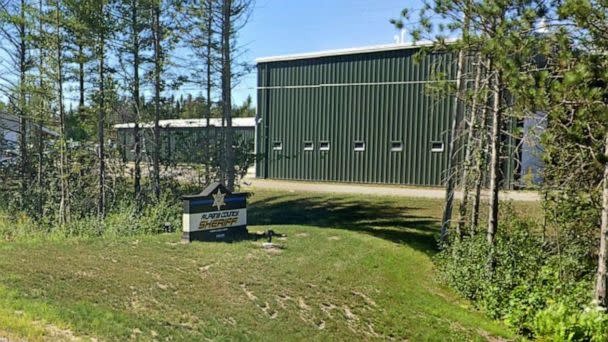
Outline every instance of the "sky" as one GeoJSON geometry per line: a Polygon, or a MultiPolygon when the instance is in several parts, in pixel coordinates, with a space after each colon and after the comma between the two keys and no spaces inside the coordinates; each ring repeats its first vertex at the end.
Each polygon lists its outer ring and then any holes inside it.
{"type": "MultiPolygon", "coordinates": [[[[281,55],[394,43],[394,35],[399,35],[398,30],[388,21],[392,18],[397,18],[404,8],[416,9],[421,7],[420,0],[253,0],[255,4],[246,26],[240,31],[237,44],[242,49],[239,53],[240,60],[254,65],[256,58],[281,55]]],[[[256,74],[255,69],[241,80],[234,88],[233,97],[234,104],[241,104],[250,95],[256,106],[256,74]]],[[[77,97],[75,85],[66,86],[66,101],[68,105],[76,106],[77,97]]],[[[200,92],[190,87],[185,87],[172,93],[177,96],[189,93],[198,96],[200,92]]],[[[144,86],[142,90],[147,97],[151,97],[151,88],[144,86]]],[[[186,52],[177,51],[181,58],[186,57],[186,52]]],[[[0,50],[0,65],[5,58],[0,50]]]]}
{"type": "MultiPolygon", "coordinates": [[[[256,58],[280,55],[376,45],[393,43],[395,35],[399,33],[389,21],[392,18],[397,18],[403,8],[415,9],[420,7],[419,0],[257,0],[248,23],[243,29],[238,39],[243,49],[242,59],[253,64],[256,58]]],[[[243,78],[236,87],[233,94],[235,103],[241,103],[251,94],[255,104],[256,94],[256,75],[255,71],[243,78]]]]}

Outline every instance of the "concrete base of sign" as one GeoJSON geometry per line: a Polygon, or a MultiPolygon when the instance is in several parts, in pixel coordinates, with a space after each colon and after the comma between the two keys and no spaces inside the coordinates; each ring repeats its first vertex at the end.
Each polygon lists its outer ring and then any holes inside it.
{"type": "Polygon", "coordinates": [[[188,242],[197,241],[216,241],[227,242],[244,239],[248,237],[248,231],[245,225],[238,227],[223,228],[219,229],[189,232],[183,232],[182,237],[182,241],[188,242]]]}

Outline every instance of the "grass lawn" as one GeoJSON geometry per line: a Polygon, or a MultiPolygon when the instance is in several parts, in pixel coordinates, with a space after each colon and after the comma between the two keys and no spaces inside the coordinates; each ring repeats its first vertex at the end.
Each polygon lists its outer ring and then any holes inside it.
{"type": "Polygon", "coordinates": [[[57,340],[89,339],[114,340],[134,339],[141,340],[353,340],[388,339],[418,341],[483,341],[514,337],[499,323],[486,319],[435,281],[432,263],[441,205],[439,200],[257,191],[251,201],[249,216],[250,231],[274,230],[288,237],[276,240],[285,248],[278,250],[260,249],[262,241],[244,241],[232,244],[214,243],[180,244],[178,233],[116,240],[98,239],[56,241],[0,242],[0,339],[57,340]]]}

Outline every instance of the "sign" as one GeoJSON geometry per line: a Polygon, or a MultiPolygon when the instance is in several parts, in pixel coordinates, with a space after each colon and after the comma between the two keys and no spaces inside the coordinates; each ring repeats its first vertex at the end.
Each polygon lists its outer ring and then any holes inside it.
{"type": "Polygon", "coordinates": [[[248,234],[246,227],[247,223],[247,216],[246,207],[247,193],[232,193],[219,182],[215,182],[208,186],[201,194],[192,196],[182,196],[184,209],[183,218],[183,234],[182,239],[189,242],[194,241],[230,241],[243,238],[248,234]]]}

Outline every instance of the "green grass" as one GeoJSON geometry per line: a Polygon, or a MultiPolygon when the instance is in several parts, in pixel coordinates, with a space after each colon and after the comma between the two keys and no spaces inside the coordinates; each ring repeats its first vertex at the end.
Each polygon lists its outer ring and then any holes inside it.
{"type": "Polygon", "coordinates": [[[119,239],[48,240],[0,242],[0,336],[38,340],[68,340],[75,337],[109,340],[203,340],[352,340],[389,339],[419,341],[467,341],[514,337],[504,326],[486,318],[435,281],[431,257],[435,252],[435,240],[442,201],[427,199],[387,198],[321,194],[304,194],[258,191],[252,199],[249,215],[250,231],[274,230],[288,237],[276,241],[285,247],[279,250],[263,250],[260,241],[252,240],[229,244],[219,243],[180,244],[178,234],[119,239]]]}

